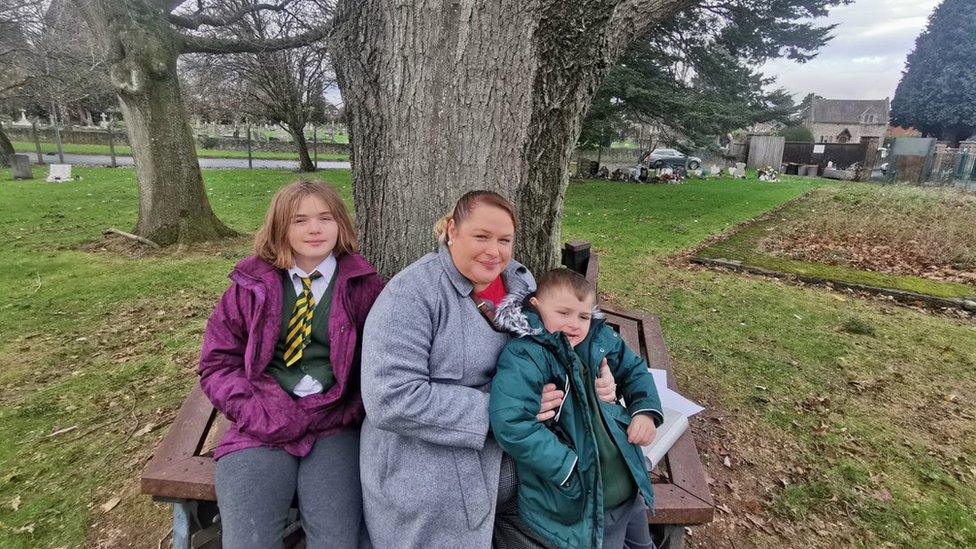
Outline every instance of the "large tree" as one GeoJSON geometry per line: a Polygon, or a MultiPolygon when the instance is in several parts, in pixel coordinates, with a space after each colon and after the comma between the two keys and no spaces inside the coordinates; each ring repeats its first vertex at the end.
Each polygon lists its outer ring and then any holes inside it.
{"type": "MultiPolygon", "coordinates": [[[[299,155],[300,170],[307,172],[316,171],[309,152],[304,130],[309,123],[324,121],[326,108],[325,91],[334,84],[334,76],[328,58],[325,41],[289,49],[260,53],[248,53],[233,55],[208,55],[190,56],[185,64],[187,71],[191,73],[193,82],[204,91],[219,91],[230,95],[231,101],[252,118],[275,121],[291,136],[299,155]]],[[[255,11],[224,30],[242,40],[268,40],[294,34],[297,27],[303,24],[302,14],[287,10],[277,11],[255,11]]],[[[240,9],[247,4],[241,0],[220,0],[227,8],[240,9]]]]}
{"type": "Polygon", "coordinates": [[[237,9],[229,9],[200,0],[185,7],[186,0],[71,0],[88,25],[95,40],[106,54],[111,82],[119,97],[136,166],[139,185],[139,214],[134,232],[160,244],[185,243],[234,234],[214,214],[206,195],[177,74],[177,57],[187,53],[257,53],[275,51],[316,42],[328,34],[330,27],[330,10],[325,0],[279,0],[275,2],[247,2],[237,9]],[[301,10],[303,23],[294,34],[270,39],[241,39],[224,32],[225,28],[256,12],[269,10],[301,10]]]}
{"type": "MultiPolygon", "coordinates": [[[[501,0],[422,2],[396,2],[392,0],[339,0],[333,44],[337,75],[343,94],[355,157],[353,164],[358,227],[367,256],[386,274],[393,273],[431,248],[430,226],[465,189],[486,188],[502,191],[516,202],[521,220],[515,256],[537,271],[556,264],[570,154],[579,134],[581,121],[600,83],[627,47],[649,27],[667,20],[686,8],[697,5],[730,9],[729,35],[744,31],[736,23],[752,19],[757,8],[771,3],[778,19],[792,23],[775,32],[825,32],[807,19],[823,16],[835,0],[782,0],[772,3],[753,0],[702,1],[674,0],[501,0]]],[[[780,47],[759,43],[756,47],[780,47]]]]}
{"type": "MultiPolygon", "coordinates": [[[[12,110],[25,109],[34,113],[45,112],[61,119],[68,106],[105,108],[107,89],[103,67],[100,58],[82,34],[78,33],[75,23],[60,4],[52,5],[42,0],[0,0],[0,104],[12,110]]],[[[0,127],[0,151],[12,155],[12,146],[0,127]]]]}
{"type": "Polygon", "coordinates": [[[906,128],[913,127],[921,131],[927,136],[934,136],[954,144],[976,133],[976,11],[976,7],[971,0],[944,0],[930,16],[927,27],[917,38],[914,50],[908,56],[906,68],[891,103],[892,123],[906,128]]]}
{"type": "MultiPolygon", "coordinates": [[[[784,10],[782,3],[732,1],[695,5],[652,26],[628,48],[600,86],[584,121],[580,139],[580,145],[606,145],[618,138],[621,130],[629,130],[636,124],[661,128],[672,145],[687,149],[709,148],[718,144],[717,137],[760,122],[776,121],[787,122],[795,110],[791,96],[754,68],[773,58],[782,57],[798,62],[807,62],[829,39],[832,26],[819,27],[796,21],[794,12],[784,10]]],[[[820,2],[823,7],[842,2],[820,2]]]]}

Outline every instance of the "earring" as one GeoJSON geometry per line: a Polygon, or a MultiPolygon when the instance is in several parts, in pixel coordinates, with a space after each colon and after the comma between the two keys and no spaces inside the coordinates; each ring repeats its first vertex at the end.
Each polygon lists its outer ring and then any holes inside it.
{"type": "Polygon", "coordinates": [[[451,246],[452,245],[452,241],[451,240],[447,240],[446,243],[447,246],[451,246]]]}

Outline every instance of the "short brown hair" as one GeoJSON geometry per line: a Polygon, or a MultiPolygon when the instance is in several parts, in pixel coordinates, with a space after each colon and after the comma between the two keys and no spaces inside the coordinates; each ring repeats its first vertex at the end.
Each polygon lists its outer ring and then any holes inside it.
{"type": "Polygon", "coordinates": [[[581,274],[566,268],[557,268],[551,270],[546,273],[538,280],[537,285],[536,295],[541,295],[556,289],[570,289],[578,299],[582,301],[589,297],[596,298],[596,289],[594,285],[581,274]]]}
{"type": "Polygon", "coordinates": [[[449,220],[453,220],[456,227],[461,225],[475,207],[479,205],[485,205],[495,207],[503,210],[510,216],[514,228],[517,229],[518,223],[515,207],[511,202],[496,192],[485,190],[468,191],[459,198],[454,207],[437,221],[434,227],[434,233],[440,244],[446,243],[447,237],[447,225],[449,220]]]}
{"type": "Polygon", "coordinates": [[[288,229],[302,199],[309,196],[317,197],[326,204],[338,225],[338,237],[333,253],[337,256],[358,252],[358,243],[355,230],[345,206],[335,189],[321,181],[309,180],[298,180],[280,188],[272,199],[263,225],[255,235],[254,252],[259,258],[276,267],[284,269],[291,268],[294,262],[292,250],[288,242],[288,229]]]}

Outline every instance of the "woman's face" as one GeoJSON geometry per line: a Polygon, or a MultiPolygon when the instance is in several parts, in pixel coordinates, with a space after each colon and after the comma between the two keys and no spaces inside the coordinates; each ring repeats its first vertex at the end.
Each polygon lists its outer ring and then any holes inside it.
{"type": "Polygon", "coordinates": [[[449,249],[454,263],[460,273],[472,282],[476,291],[481,291],[500,275],[511,259],[515,229],[511,218],[505,210],[490,205],[479,205],[474,207],[467,218],[458,226],[450,219],[447,230],[450,244],[449,249]]]}

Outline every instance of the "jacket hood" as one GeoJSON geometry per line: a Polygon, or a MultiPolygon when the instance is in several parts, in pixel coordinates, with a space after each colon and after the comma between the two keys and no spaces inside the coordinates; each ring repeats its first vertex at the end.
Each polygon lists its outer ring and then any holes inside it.
{"type": "MultiPolygon", "coordinates": [[[[513,292],[506,296],[495,312],[494,323],[498,329],[507,331],[521,337],[542,335],[546,332],[534,307],[528,301],[536,292],[513,292]]],[[[591,312],[593,320],[603,320],[605,316],[596,304],[594,305],[591,312]]],[[[591,333],[601,323],[593,322],[590,327],[591,333]]]]}

